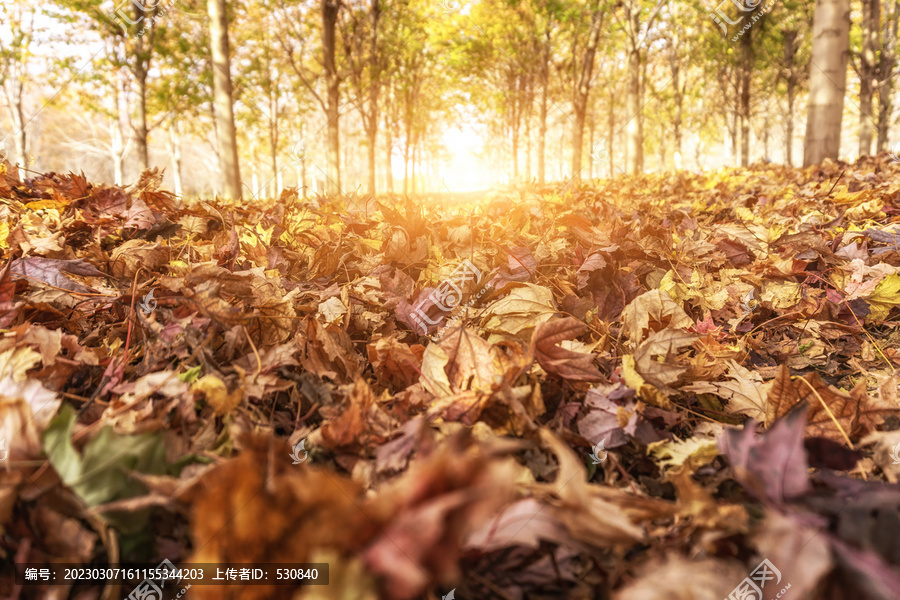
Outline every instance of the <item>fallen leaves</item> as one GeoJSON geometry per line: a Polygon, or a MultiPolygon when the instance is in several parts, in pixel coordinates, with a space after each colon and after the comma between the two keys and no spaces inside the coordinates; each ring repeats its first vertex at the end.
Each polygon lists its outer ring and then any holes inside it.
{"type": "MultiPolygon", "coordinates": [[[[438,597],[455,587],[459,597],[725,598],[766,555],[796,591],[814,597],[836,581],[843,596],[885,597],[897,578],[896,547],[879,532],[896,530],[896,470],[898,264],[895,229],[899,168],[880,159],[864,159],[825,197],[842,172],[832,163],[807,172],[769,165],[715,174],[673,174],[494,193],[462,211],[425,203],[379,200],[361,214],[346,197],[301,199],[295,190],[249,207],[183,202],[157,189],[160,173],[148,173],[134,188],[95,187],[79,176],[37,176],[25,186],[15,170],[1,172],[0,373],[0,551],[22,563],[71,559],[89,566],[153,558],[224,563],[329,561],[332,585],[325,588],[231,587],[231,597],[396,598],[438,597]],[[461,281],[458,265],[479,273],[461,281]]],[[[196,586],[197,597],[224,597],[214,586],[196,586]]],[[[0,568],[0,595],[10,569],[0,568]]]]}

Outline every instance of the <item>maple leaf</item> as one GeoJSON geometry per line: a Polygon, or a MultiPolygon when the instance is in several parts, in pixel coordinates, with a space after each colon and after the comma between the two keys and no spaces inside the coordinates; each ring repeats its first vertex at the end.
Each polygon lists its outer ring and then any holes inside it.
{"type": "Polygon", "coordinates": [[[495,365],[496,353],[493,345],[477,335],[470,329],[456,328],[444,337],[439,344],[430,344],[423,353],[422,368],[422,380],[428,390],[437,395],[446,395],[470,390],[483,393],[492,391],[493,386],[500,381],[503,372],[498,372],[495,365]]]}
{"type": "Polygon", "coordinates": [[[766,422],[771,423],[786,414],[796,405],[805,402],[809,405],[807,430],[808,435],[820,436],[844,443],[848,436],[854,439],[869,433],[888,416],[900,410],[867,395],[865,380],[861,380],[848,394],[824,383],[816,372],[807,374],[802,378],[792,379],[788,367],[781,365],[767,397],[766,422]]]}
{"type": "Polygon", "coordinates": [[[600,381],[604,378],[593,362],[594,356],[590,354],[571,351],[558,346],[561,341],[575,339],[588,331],[588,327],[584,324],[571,317],[538,324],[532,337],[532,343],[536,360],[545,371],[571,381],[600,381]]]}
{"type": "Polygon", "coordinates": [[[735,414],[741,414],[760,421],[765,420],[766,416],[766,398],[773,383],[764,381],[760,373],[749,371],[730,358],[727,362],[729,369],[728,377],[732,381],[718,382],[695,382],[681,387],[681,391],[691,391],[699,394],[706,393],[712,393],[728,401],[728,411],[735,414]]]}

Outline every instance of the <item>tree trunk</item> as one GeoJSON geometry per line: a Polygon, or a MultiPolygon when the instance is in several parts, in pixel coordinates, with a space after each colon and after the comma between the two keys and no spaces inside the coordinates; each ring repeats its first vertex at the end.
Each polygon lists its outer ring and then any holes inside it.
{"type": "MultiPolygon", "coordinates": [[[[14,142],[19,163],[22,168],[27,168],[29,164],[27,152],[27,138],[25,128],[26,122],[24,117],[23,102],[20,88],[18,95],[14,100],[11,107],[10,112],[15,130],[14,135],[14,142]]],[[[21,86],[21,82],[17,85],[21,86]]]]}
{"type": "Polygon", "coordinates": [[[595,141],[595,131],[596,127],[595,120],[593,117],[589,121],[588,129],[589,135],[589,147],[591,150],[591,159],[589,162],[590,165],[589,170],[589,179],[594,179],[594,166],[597,161],[594,159],[593,152],[595,141]]]}
{"type": "Polygon", "coordinates": [[[786,75],[787,106],[785,140],[785,161],[787,165],[793,166],[794,111],[798,78],[795,59],[798,46],[797,42],[798,30],[783,30],[784,44],[784,63],[786,75]]]}
{"type": "Polygon", "coordinates": [[[414,139],[412,148],[411,163],[411,178],[410,189],[412,194],[416,194],[417,190],[417,171],[416,167],[417,163],[417,154],[419,150],[418,145],[414,139]]]}
{"type": "Polygon", "coordinates": [[[368,148],[368,184],[368,193],[374,195],[376,192],[376,141],[377,129],[376,131],[367,133],[369,139],[368,148]]]}
{"type": "Polygon", "coordinates": [[[603,14],[600,7],[596,5],[593,10],[591,20],[591,27],[581,66],[581,72],[576,87],[573,102],[575,116],[573,140],[572,177],[580,180],[584,134],[584,128],[596,52],[599,41],[603,14]]]}
{"type": "Polygon", "coordinates": [[[614,104],[615,88],[611,85],[610,87],[607,128],[608,128],[607,145],[609,168],[609,176],[611,179],[614,175],[614,163],[613,148],[615,144],[614,138],[615,132],[615,108],[614,104]]]}
{"type": "Polygon", "coordinates": [[[385,112],[385,126],[386,148],[386,187],[389,194],[394,192],[393,180],[392,161],[393,139],[392,131],[389,120],[390,110],[386,109],[385,112]]]}
{"type": "Polygon", "coordinates": [[[519,149],[519,129],[517,125],[513,124],[511,127],[512,139],[512,149],[511,154],[513,170],[513,181],[516,182],[519,180],[519,165],[518,161],[519,149]]]}
{"type": "Polygon", "coordinates": [[[738,159],[739,122],[740,106],[740,101],[739,97],[735,97],[734,106],[732,114],[732,126],[731,130],[732,136],[732,148],[731,156],[732,160],[738,159]]]}
{"type": "Polygon", "coordinates": [[[787,116],[788,120],[786,128],[785,151],[785,159],[788,166],[793,166],[793,155],[792,151],[793,147],[794,131],[794,124],[793,120],[794,114],[794,99],[793,94],[789,92],[788,97],[788,103],[787,116]]]}
{"type": "Polygon", "coordinates": [[[144,170],[149,168],[148,134],[147,115],[147,70],[142,66],[140,58],[135,69],[135,77],[138,89],[137,108],[137,123],[135,129],[135,143],[138,161],[140,169],[144,170]]]}
{"type": "MultiPolygon", "coordinates": [[[[270,114],[272,115],[269,119],[269,144],[271,168],[272,173],[271,180],[274,187],[271,197],[277,198],[279,189],[278,180],[278,135],[279,131],[277,125],[277,111],[271,109],[270,114]]],[[[271,103],[271,108],[275,108],[274,103],[271,103]]]]}
{"type": "Polygon", "coordinates": [[[750,126],[750,118],[751,80],[753,63],[752,40],[752,29],[747,29],[741,39],[741,79],[740,102],[741,148],[741,166],[746,168],[749,164],[750,126]]]}
{"type": "Polygon", "coordinates": [[[673,121],[674,152],[676,157],[676,168],[681,170],[681,162],[683,135],[682,129],[683,119],[683,108],[686,83],[682,84],[682,72],[679,54],[679,49],[682,41],[677,30],[675,30],[671,38],[672,50],[670,57],[670,69],[672,78],[673,98],[675,105],[675,111],[673,121]]]}
{"type": "Polygon", "coordinates": [[[372,36],[370,42],[369,69],[370,67],[369,112],[368,121],[365,125],[368,142],[368,193],[375,195],[376,191],[376,152],[378,121],[378,104],[380,88],[380,67],[381,61],[378,46],[378,25],[381,13],[380,0],[372,0],[371,6],[372,26],[372,36]]]}
{"type": "Polygon", "coordinates": [[[406,195],[409,193],[409,171],[410,151],[410,147],[409,134],[407,134],[407,138],[404,147],[404,173],[403,194],[406,195]]]}
{"type": "Polygon", "coordinates": [[[530,112],[526,116],[525,122],[526,144],[526,151],[525,155],[526,163],[525,168],[526,180],[530,182],[532,176],[531,147],[532,143],[531,128],[531,117],[530,112]]]}
{"type": "Polygon", "coordinates": [[[893,109],[893,103],[892,96],[896,79],[894,76],[897,64],[898,19],[900,19],[900,3],[895,1],[887,5],[891,8],[884,13],[881,49],[877,68],[878,76],[878,107],[877,144],[876,148],[879,153],[885,150],[887,146],[890,123],[893,109]]]}
{"type": "Polygon", "coordinates": [[[340,92],[339,86],[340,82],[336,67],[336,25],[341,4],[339,0],[322,0],[322,4],[324,69],[326,92],[327,148],[327,174],[328,180],[326,186],[327,193],[334,195],[339,194],[341,189],[340,170],[339,106],[340,92]]]}
{"type": "Polygon", "coordinates": [[[676,78],[675,106],[675,112],[673,124],[673,133],[675,149],[677,156],[681,157],[683,145],[683,133],[682,129],[683,119],[684,89],[680,87],[680,82],[676,78]]]}
{"type": "Polygon", "coordinates": [[[13,134],[14,142],[18,163],[22,168],[28,168],[27,143],[27,138],[25,128],[26,122],[23,105],[23,88],[24,84],[20,78],[13,75],[9,78],[13,80],[6,82],[5,90],[8,104],[9,112],[12,122],[14,130],[13,134]]]}
{"type": "Polygon", "coordinates": [[[5,64],[0,65],[0,82],[7,100],[7,108],[14,130],[12,134],[19,166],[23,168],[28,168],[29,164],[26,127],[29,122],[25,115],[23,98],[25,85],[29,78],[27,61],[31,53],[29,49],[32,37],[34,13],[32,13],[30,29],[30,33],[25,33],[24,24],[20,21],[13,28],[20,28],[14,40],[0,40],[0,58],[5,64]],[[13,42],[11,48],[2,45],[9,41],[13,42]]]}
{"type": "Polygon", "coordinates": [[[872,115],[873,95],[878,83],[877,74],[877,60],[879,51],[881,27],[880,20],[880,0],[862,0],[862,47],[859,58],[860,97],[859,102],[860,114],[859,137],[859,156],[868,156],[871,152],[875,122],[872,115]]]}
{"type": "Polygon", "coordinates": [[[180,149],[180,139],[177,123],[172,122],[169,127],[169,149],[173,162],[173,169],[174,191],[175,195],[179,197],[183,195],[183,186],[181,168],[182,159],[180,149]]]}
{"type": "Polygon", "coordinates": [[[233,94],[230,70],[230,55],[226,6],[226,0],[207,0],[209,23],[213,78],[215,114],[220,172],[223,178],[223,194],[226,198],[236,200],[242,199],[236,133],[233,111],[233,94]]]}
{"type": "Polygon", "coordinates": [[[548,27],[545,33],[545,37],[540,74],[541,78],[541,93],[539,133],[538,140],[538,183],[543,186],[546,182],[546,158],[545,160],[548,108],[548,99],[551,29],[548,27]]]}
{"type": "Polygon", "coordinates": [[[306,162],[305,135],[306,128],[304,122],[301,122],[301,139],[304,140],[304,155],[299,163],[299,174],[302,193],[302,198],[306,199],[308,196],[307,167],[306,162]]]}
{"type": "Polygon", "coordinates": [[[110,148],[110,157],[113,163],[114,177],[114,183],[122,186],[124,178],[124,143],[122,133],[118,119],[118,115],[109,117],[109,125],[111,137],[110,148]]]}
{"type": "Polygon", "coordinates": [[[809,100],[804,159],[804,167],[819,163],[826,158],[837,159],[840,152],[841,124],[846,83],[846,72],[849,44],[850,0],[817,0],[813,28],[813,44],[811,58],[809,88],[809,100]]]}
{"type": "Polygon", "coordinates": [[[127,115],[127,111],[123,110],[124,86],[126,74],[124,69],[118,69],[115,74],[113,91],[109,96],[110,112],[109,122],[110,136],[110,153],[113,164],[115,185],[122,185],[124,180],[124,174],[125,142],[123,132],[123,116],[127,115]]]}
{"type": "Polygon", "coordinates": [[[640,155],[642,142],[638,120],[641,109],[640,100],[640,54],[638,49],[632,46],[627,51],[626,116],[627,121],[626,134],[626,169],[629,174],[638,174],[642,169],[640,162],[640,155]]]}

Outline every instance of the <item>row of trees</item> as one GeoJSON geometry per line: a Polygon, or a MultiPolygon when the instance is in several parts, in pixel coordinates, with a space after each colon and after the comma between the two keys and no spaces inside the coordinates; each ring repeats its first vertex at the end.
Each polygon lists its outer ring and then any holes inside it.
{"type": "Polygon", "coordinates": [[[748,165],[752,156],[773,155],[773,140],[781,139],[783,162],[793,164],[795,141],[806,119],[804,163],[839,155],[845,95],[858,116],[858,154],[886,149],[894,113],[892,99],[897,62],[898,2],[885,0],[817,0],[726,0],[711,11],[697,0],[478,0],[472,2],[413,0],[129,0],[115,7],[109,0],[61,0],[39,5],[23,0],[7,0],[0,8],[0,80],[18,162],[29,166],[29,132],[39,132],[43,112],[78,107],[103,125],[76,149],[108,156],[116,183],[122,183],[129,159],[137,170],[151,166],[150,140],[165,142],[177,193],[184,188],[182,145],[188,140],[212,156],[218,192],[239,198],[243,164],[275,184],[285,169],[296,165],[298,185],[309,187],[310,147],[321,139],[326,191],[342,191],[343,144],[364,154],[366,192],[394,191],[393,165],[403,165],[403,192],[410,192],[417,173],[442,154],[441,133],[468,106],[489,134],[488,151],[500,160],[513,180],[549,180],[548,160],[564,161],[571,176],[643,172],[654,149],[656,168],[683,165],[690,147],[696,163],[723,147],[737,164],[748,165]],[[550,141],[565,139],[564,160],[550,141]]]}

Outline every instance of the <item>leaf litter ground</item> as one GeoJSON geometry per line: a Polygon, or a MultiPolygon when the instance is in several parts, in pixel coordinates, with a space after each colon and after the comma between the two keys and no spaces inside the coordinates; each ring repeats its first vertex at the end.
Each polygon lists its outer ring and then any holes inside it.
{"type": "Polygon", "coordinates": [[[490,193],[475,205],[358,197],[302,199],[292,190],[276,201],[245,203],[184,202],[158,188],[161,177],[151,170],[129,189],[89,184],[83,176],[49,174],[26,178],[8,163],[0,176],[0,458],[0,597],[119,598],[130,592],[114,584],[72,587],[15,586],[12,563],[72,563],[102,567],[128,562],[329,563],[330,586],[193,586],[189,597],[334,599],[491,598],[719,599],[759,586],[764,597],[822,598],[895,598],[900,588],[900,429],[897,368],[900,364],[900,167],[885,156],[800,170],[769,165],[705,174],[660,175],[490,193]]]}

